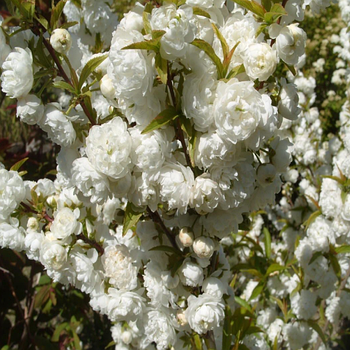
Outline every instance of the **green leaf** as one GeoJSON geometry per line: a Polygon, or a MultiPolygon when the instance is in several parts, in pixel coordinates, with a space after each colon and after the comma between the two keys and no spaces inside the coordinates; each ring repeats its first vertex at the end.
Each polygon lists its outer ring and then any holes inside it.
{"type": "Polygon", "coordinates": [[[227,305],[226,304],[225,310],[225,314],[223,330],[222,345],[222,350],[229,350],[231,349],[232,337],[232,327],[233,323],[232,314],[231,308],[227,305]]]}
{"type": "Polygon", "coordinates": [[[51,284],[52,280],[51,279],[48,275],[42,275],[39,280],[38,286],[39,284],[39,286],[42,285],[51,284]]]}
{"type": "Polygon", "coordinates": [[[126,234],[128,230],[135,226],[143,214],[143,212],[141,212],[130,202],[128,202],[125,212],[123,226],[123,236],[126,234]]]}
{"type": "Polygon", "coordinates": [[[51,29],[53,30],[57,28],[57,23],[60,18],[64,7],[67,0],[60,0],[52,9],[51,13],[50,24],[51,29]]]}
{"type": "Polygon", "coordinates": [[[320,210],[319,210],[317,211],[316,211],[309,216],[309,217],[303,224],[305,227],[306,230],[311,224],[318,216],[322,214],[320,210]]]}
{"type": "Polygon", "coordinates": [[[234,298],[236,302],[244,308],[251,312],[252,312],[251,306],[247,303],[248,302],[239,297],[235,296],[234,298]]]}
{"type": "Polygon", "coordinates": [[[68,325],[67,321],[56,326],[55,330],[51,338],[51,341],[54,342],[58,342],[61,334],[65,329],[68,325]]]}
{"type": "Polygon", "coordinates": [[[66,90],[70,92],[75,95],[76,95],[76,92],[73,86],[68,83],[64,81],[57,81],[53,83],[53,87],[66,90]]]}
{"type": "Polygon", "coordinates": [[[222,49],[223,53],[224,59],[228,56],[229,51],[229,47],[225,39],[217,27],[213,22],[212,25],[212,26],[216,35],[218,38],[221,44],[222,49]]]}
{"type": "Polygon", "coordinates": [[[197,132],[189,119],[184,116],[180,119],[180,121],[181,129],[186,133],[189,143],[189,153],[191,164],[193,168],[196,166],[194,157],[195,153],[195,148],[197,140],[197,132]]]}
{"type": "Polygon", "coordinates": [[[22,2],[22,7],[25,18],[31,22],[33,21],[33,19],[35,11],[35,2],[27,1],[26,2],[22,2]]]}
{"type": "Polygon", "coordinates": [[[267,26],[268,28],[268,25],[264,23],[260,25],[255,35],[256,38],[264,31],[267,26]]]}
{"type": "Polygon", "coordinates": [[[281,271],[285,269],[286,269],[286,267],[281,265],[277,263],[273,263],[275,264],[271,264],[267,270],[265,275],[266,277],[270,275],[272,273],[276,271],[281,271]]]}
{"type": "Polygon", "coordinates": [[[108,53],[97,57],[95,57],[93,58],[87,62],[82,71],[79,79],[78,88],[80,90],[85,81],[86,81],[91,73],[108,57],[108,53]]]}
{"type": "Polygon", "coordinates": [[[143,50],[149,50],[153,51],[158,52],[160,47],[159,40],[160,42],[160,38],[156,39],[154,39],[152,40],[134,43],[122,48],[124,50],[136,49],[143,50]]]}
{"type": "Polygon", "coordinates": [[[194,350],[203,350],[201,337],[197,334],[193,334],[195,335],[193,336],[196,349],[194,350]]]}
{"type": "Polygon", "coordinates": [[[160,251],[167,252],[182,256],[182,255],[181,251],[176,249],[173,247],[161,245],[162,246],[157,246],[149,250],[152,251],[160,251]]]}
{"type": "Polygon", "coordinates": [[[72,331],[73,335],[74,346],[75,350],[82,350],[79,337],[75,331],[72,331]]]}
{"type": "Polygon", "coordinates": [[[10,169],[10,171],[18,171],[21,167],[29,158],[27,157],[15,163],[10,169]]]}
{"type": "Polygon", "coordinates": [[[248,10],[252,12],[258,16],[263,19],[266,11],[262,5],[261,5],[257,2],[253,0],[232,0],[235,2],[239,5],[248,10]]]}
{"type": "Polygon", "coordinates": [[[339,280],[341,279],[341,268],[337,258],[333,254],[329,254],[329,259],[331,263],[333,269],[335,273],[339,280]]]}
{"type": "Polygon", "coordinates": [[[316,321],[310,320],[307,321],[307,322],[309,326],[313,328],[318,334],[325,345],[327,348],[327,344],[325,336],[321,328],[316,321]]]}
{"type": "Polygon", "coordinates": [[[43,26],[45,30],[48,30],[49,28],[49,24],[45,17],[43,17],[43,16],[39,14],[38,16],[36,15],[34,15],[34,18],[43,26]]]}
{"type": "Polygon", "coordinates": [[[36,294],[34,298],[35,298],[34,304],[34,308],[37,308],[42,306],[49,298],[49,294],[51,286],[52,285],[43,285],[36,294]]]}
{"type": "Polygon", "coordinates": [[[343,245],[334,249],[337,254],[348,253],[350,253],[350,245],[343,245]]]}
{"type": "Polygon", "coordinates": [[[263,7],[264,7],[266,11],[270,11],[271,7],[271,1],[269,0],[261,0],[261,3],[263,7]]]}
{"type": "Polygon", "coordinates": [[[202,16],[210,19],[211,18],[210,14],[202,9],[203,8],[197,7],[193,7],[193,14],[196,15],[202,16]]]}
{"type": "Polygon", "coordinates": [[[250,300],[252,300],[256,298],[261,294],[262,294],[262,292],[265,286],[265,283],[264,282],[260,282],[254,289],[249,299],[250,300]]]}
{"type": "Polygon", "coordinates": [[[267,258],[270,258],[271,256],[271,236],[269,231],[265,226],[263,229],[264,237],[265,253],[267,258]]]}
{"type": "Polygon", "coordinates": [[[142,134],[145,134],[154,130],[156,130],[168,124],[174,120],[178,117],[179,117],[179,113],[173,108],[170,108],[163,110],[157,117],[153,119],[149,125],[142,131],[142,134]]]}
{"type": "Polygon", "coordinates": [[[173,259],[174,256],[173,256],[169,258],[169,261],[171,261],[171,266],[172,267],[168,266],[168,271],[170,268],[171,276],[174,277],[179,268],[182,266],[184,258],[182,257],[179,259],[173,259]]]}
{"type": "Polygon", "coordinates": [[[115,346],[113,345],[116,345],[116,342],[115,341],[112,341],[104,348],[107,349],[115,346]]]}
{"type": "Polygon", "coordinates": [[[157,53],[155,59],[155,66],[156,68],[162,83],[166,85],[167,83],[167,76],[168,78],[167,71],[167,60],[161,57],[160,53],[157,53]]]}
{"type": "Polygon", "coordinates": [[[277,3],[273,5],[269,12],[266,12],[264,15],[264,21],[269,24],[272,24],[276,22],[281,16],[289,14],[287,12],[281,4],[277,3]]]}
{"type": "Polygon", "coordinates": [[[223,65],[220,59],[216,54],[214,50],[210,44],[205,41],[201,39],[195,39],[191,44],[197,47],[205,52],[213,62],[215,65],[217,69],[218,73],[218,77],[219,79],[223,78],[223,65]]]}
{"type": "Polygon", "coordinates": [[[70,22],[66,22],[60,26],[60,28],[65,29],[67,29],[71,27],[77,25],[75,24],[79,24],[80,23],[76,21],[72,21],[70,22]]]}
{"type": "Polygon", "coordinates": [[[319,257],[324,255],[323,254],[322,252],[315,252],[312,256],[312,257],[309,262],[308,264],[310,265],[311,264],[319,257]]]}
{"type": "Polygon", "coordinates": [[[149,17],[150,13],[145,11],[143,13],[143,19],[144,29],[146,34],[151,34],[152,30],[152,28],[150,24],[149,17]]]}
{"type": "Polygon", "coordinates": [[[228,80],[232,78],[233,78],[239,74],[244,73],[245,71],[245,69],[244,64],[241,64],[241,65],[234,67],[229,73],[226,78],[228,80]]]}

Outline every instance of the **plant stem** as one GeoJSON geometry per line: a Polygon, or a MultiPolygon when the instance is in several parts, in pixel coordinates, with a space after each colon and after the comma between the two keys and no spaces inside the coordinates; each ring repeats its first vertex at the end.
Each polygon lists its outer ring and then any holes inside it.
{"type": "Polygon", "coordinates": [[[77,234],[77,238],[80,239],[86,243],[93,247],[98,251],[99,255],[103,255],[104,253],[104,248],[96,242],[90,239],[83,234],[81,232],[78,236],[77,234]]]}

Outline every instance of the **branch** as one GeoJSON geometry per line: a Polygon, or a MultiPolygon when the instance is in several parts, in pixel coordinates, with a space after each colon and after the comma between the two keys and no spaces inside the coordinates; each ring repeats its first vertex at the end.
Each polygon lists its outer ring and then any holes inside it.
{"type": "Polygon", "coordinates": [[[161,227],[164,232],[172,245],[175,249],[178,249],[178,247],[175,240],[175,237],[173,236],[165,225],[162,219],[157,211],[153,212],[152,211],[149,207],[147,207],[147,211],[149,215],[153,222],[158,223],[161,227]]]}
{"type": "Polygon", "coordinates": [[[96,242],[90,239],[81,233],[78,236],[77,234],[77,238],[80,239],[86,243],[93,247],[98,251],[99,255],[103,255],[104,253],[104,248],[96,242]]]}

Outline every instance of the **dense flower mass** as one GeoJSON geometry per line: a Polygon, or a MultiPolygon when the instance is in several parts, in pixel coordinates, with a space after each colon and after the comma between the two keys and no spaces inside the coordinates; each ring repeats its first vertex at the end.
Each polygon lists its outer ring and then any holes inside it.
{"type": "MultiPolygon", "coordinates": [[[[17,171],[0,168],[0,246],[25,252],[29,258],[40,262],[54,281],[77,287],[89,295],[92,308],[105,315],[114,323],[111,330],[116,349],[247,349],[291,349],[308,348],[317,341],[320,302],[330,323],[350,314],[349,281],[341,285],[342,278],[349,278],[350,182],[349,103],[345,102],[340,118],[340,134],[324,142],[315,101],[315,80],[298,70],[305,61],[306,34],[296,20],[303,20],[306,5],[316,10],[329,5],[326,1],[310,2],[302,1],[274,2],[198,0],[138,3],[116,26],[113,1],[65,1],[62,12],[69,23],[64,26],[58,17],[49,30],[34,16],[25,19],[33,30],[22,43],[13,33],[8,42],[0,29],[1,89],[8,97],[17,99],[17,117],[26,124],[39,126],[58,147],[56,180],[24,181],[17,171]],[[296,200],[293,190],[301,194],[296,200]],[[317,175],[325,175],[318,183],[317,175]]],[[[350,58],[347,32],[343,32],[337,49],[344,63],[350,58]]],[[[315,69],[322,71],[323,63],[318,62],[315,69]]]]}

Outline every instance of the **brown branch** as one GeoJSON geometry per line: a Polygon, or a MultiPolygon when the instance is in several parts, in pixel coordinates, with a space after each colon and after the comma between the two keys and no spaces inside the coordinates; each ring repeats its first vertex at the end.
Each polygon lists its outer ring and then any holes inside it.
{"type": "Polygon", "coordinates": [[[96,242],[90,239],[81,233],[78,236],[77,234],[77,238],[80,239],[86,243],[93,247],[98,251],[99,255],[103,255],[104,253],[104,248],[96,242]]]}
{"type": "Polygon", "coordinates": [[[148,214],[154,223],[158,223],[161,227],[164,232],[172,245],[175,249],[178,249],[178,247],[175,240],[175,237],[173,236],[165,225],[162,219],[157,211],[153,212],[152,211],[148,206],[147,209],[148,214]]]}

